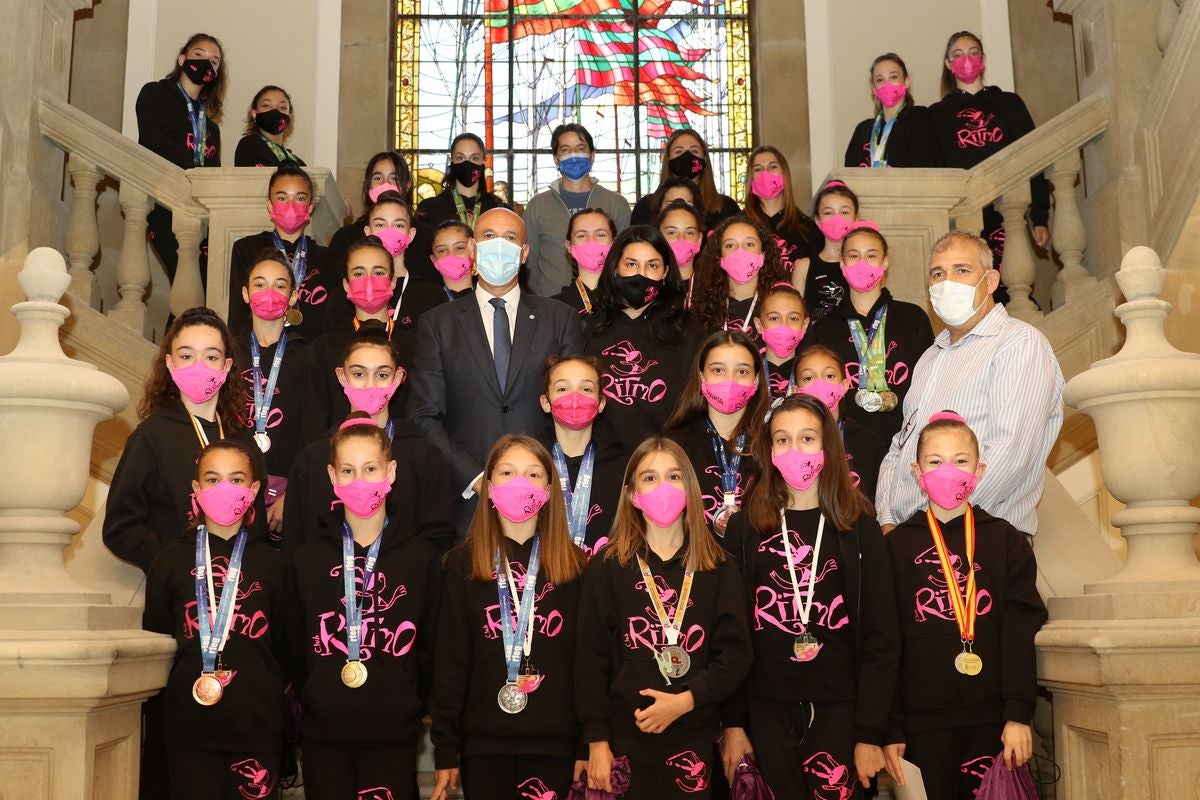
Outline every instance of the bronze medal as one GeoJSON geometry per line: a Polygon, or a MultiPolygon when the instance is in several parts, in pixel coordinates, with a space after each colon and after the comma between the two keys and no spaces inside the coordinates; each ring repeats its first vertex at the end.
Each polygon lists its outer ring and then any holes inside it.
{"type": "Polygon", "coordinates": [[[303,314],[297,307],[293,306],[288,308],[285,314],[285,324],[291,327],[302,325],[304,318],[303,314]]]}
{"type": "Polygon", "coordinates": [[[881,410],[884,412],[889,412],[895,409],[898,404],[898,396],[894,392],[890,391],[885,391],[880,394],[881,400],[881,410]]]}
{"type": "Polygon", "coordinates": [[[344,685],[351,689],[359,688],[364,685],[368,676],[367,668],[360,660],[348,660],[341,670],[341,679],[344,685]]]}
{"type": "Polygon", "coordinates": [[[982,670],[982,661],[980,657],[972,652],[965,650],[955,657],[954,665],[956,670],[961,674],[968,676],[976,676],[980,674],[982,670]]]}
{"type": "Polygon", "coordinates": [[[192,692],[193,700],[203,706],[212,706],[219,702],[223,694],[223,685],[215,673],[202,673],[193,683],[192,692]]]}

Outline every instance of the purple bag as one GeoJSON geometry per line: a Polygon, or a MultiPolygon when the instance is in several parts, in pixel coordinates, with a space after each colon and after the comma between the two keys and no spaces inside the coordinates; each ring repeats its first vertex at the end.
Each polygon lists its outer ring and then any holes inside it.
{"type": "Polygon", "coordinates": [[[775,796],[755,764],[748,756],[743,756],[735,770],[734,776],[731,787],[731,800],[775,800],[775,796]]]}
{"type": "Polygon", "coordinates": [[[1001,752],[984,775],[976,795],[976,800],[1038,800],[1037,790],[1028,764],[1009,770],[1004,763],[1003,752],[1001,752]]]}
{"type": "Polygon", "coordinates": [[[567,800],[618,800],[628,791],[631,781],[631,770],[628,757],[622,755],[613,759],[610,774],[610,781],[613,789],[612,793],[602,790],[588,789],[586,770],[581,773],[580,779],[571,785],[567,800]]]}

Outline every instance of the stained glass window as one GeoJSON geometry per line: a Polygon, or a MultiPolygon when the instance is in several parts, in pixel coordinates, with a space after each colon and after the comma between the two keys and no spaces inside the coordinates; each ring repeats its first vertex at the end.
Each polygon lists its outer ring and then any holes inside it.
{"type": "Polygon", "coordinates": [[[581,122],[592,134],[598,151],[593,176],[633,200],[658,186],[662,145],[673,129],[692,127],[708,142],[719,190],[741,199],[746,156],[751,145],[751,84],[748,0],[397,0],[393,127],[395,148],[406,154],[419,173],[419,197],[437,193],[452,138],[465,130],[481,135],[489,146],[493,182],[507,182],[511,198],[523,203],[558,177],[549,149],[551,131],[562,122],[581,122]]]}

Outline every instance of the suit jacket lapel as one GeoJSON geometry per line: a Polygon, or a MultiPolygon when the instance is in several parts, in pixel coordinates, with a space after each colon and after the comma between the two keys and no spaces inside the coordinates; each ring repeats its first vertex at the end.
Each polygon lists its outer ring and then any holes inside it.
{"type": "Polygon", "coordinates": [[[514,385],[528,358],[538,321],[533,305],[529,302],[527,293],[523,290],[519,301],[507,383],[504,393],[505,397],[514,385]]]}
{"type": "Polygon", "coordinates": [[[500,391],[495,378],[496,370],[494,360],[489,347],[477,301],[473,294],[467,296],[461,304],[459,319],[466,340],[486,384],[500,397],[500,391]]]}

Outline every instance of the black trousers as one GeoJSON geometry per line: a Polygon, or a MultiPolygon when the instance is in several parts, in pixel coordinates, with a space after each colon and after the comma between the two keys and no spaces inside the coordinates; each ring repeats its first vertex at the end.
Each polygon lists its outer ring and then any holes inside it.
{"type": "Polygon", "coordinates": [[[168,746],[166,753],[166,764],[168,772],[168,797],[172,800],[274,800],[279,797],[278,782],[278,766],[280,758],[279,753],[255,753],[200,750],[189,747],[168,746]]]}
{"type": "Polygon", "coordinates": [[[777,798],[794,798],[798,800],[848,800],[862,796],[862,788],[857,779],[854,763],[854,703],[812,703],[784,701],[747,697],[750,728],[749,733],[757,765],[777,798]]]}
{"type": "Polygon", "coordinates": [[[715,777],[721,772],[720,762],[715,759],[715,750],[711,737],[700,735],[682,735],[668,731],[669,739],[663,740],[662,735],[644,734],[627,739],[617,738],[612,744],[614,756],[626,755],[629,759],[631,768],[631,785],[623,800],[665,800],[669,798],[692,800],[712,798],[715,777]]]}
{"type": "Polygon", "coordinates": [[[557,757],[515,756],[473,756],[465,758],[461,766],[460,777],[464,800],[566,800],[573,777],[574,759],[557,757]]]}
{"type": "Polygon", "coordinates": [[[417,743],[380,747],[337,747],[309,740],[301,740],[301,753],[304,793],[306,800],[405,800],[415,796],[417,743]]]}
{"type": "Polygon", "coordinates": [[[982,726],[956,727],[906,734],[907,743],[905,758],[921,769],[924,783],[929,800],[973,800],[982,778],[998,753],[1002,751],[1001,734],[1004,725],[998,723],[982,726]]]}

